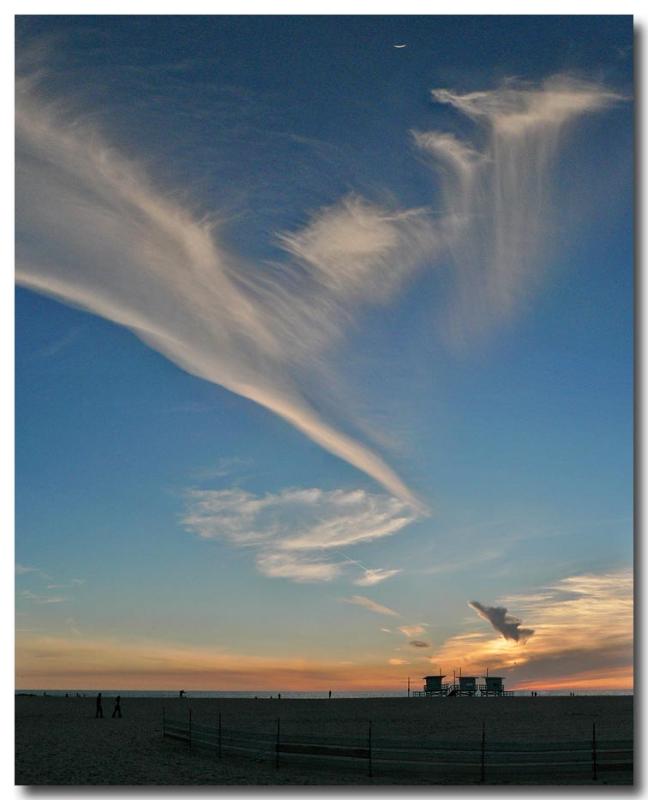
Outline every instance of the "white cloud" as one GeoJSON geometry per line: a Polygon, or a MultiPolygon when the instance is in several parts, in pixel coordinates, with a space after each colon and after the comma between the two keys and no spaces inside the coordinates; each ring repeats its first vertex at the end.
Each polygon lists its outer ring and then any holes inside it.
{"type": "MultiPolygon", "coordinates": [[[[256,563],[261,572],[271,577],[285,577],[297,580],[330,580],[338,576],[346,566],[356,563],[350,559],[332,560],[326,553],[392,535],[416,519],[409,507],[402,500],[386,495],[378,495],[359,490],[346,491],[310,489],[286,489],[279,493],[258,496],[240,489],[216,490],[192,490],[187,493],[188,511],[182,520],[186,527],[203,538],[225,540],[237,546],[257,548],[258,552],[256,563]]],[[[394,575],[398,570],[365,570],[370,576],[368,586],[394,575]]]]}
{"type": "Polygon", "coordinates": [[[398,658],[390,658],[388,661],[389,664],[395,666],[409,664],[410,662],[404,659],[398,658]]]}
{"type": "Polygon", "coordinates": [[[55,590],[76,588],[85,584],[85,579],[72,578],[68,583],[50,583],[45,587],[49,590],[55,590]]]}
{"type": "Polygon", "coordinates": [[[16,563],[15,568],[16,575],[22,575],[32,573],[41,573],[41,570],[35,567],[23,565],[19,563],[16,563]]]}
{"type": "Polygon", "coordinates": [[[355,595],[349,598],[343,598],[344,602],[360,606],[368,610],[378,614],[397,617],[401,615],[394,610],[378,603],[364,596],[359,595],[355,595]]]}
{"type": "Polygon", "coordinates": [[[256,562],[259,571],[268,577],[288,579],[303,583],[329,581],[339,576],[346,562],[333,562],[306,558],[302,555],[298,556],[288,553],[282,553],[263,551],[257,555],[256,562]]]}
{"type": "Polygon", "coordinates": [[[480,163],[484,160],[484,156],[469,145],[452,134],[435,131],[422,132],[411,131],[416,144],[421,150],[426,151],[444,161],[452,168],[467,175],[480,163]]]}
{"type": "Polygon", "coordinates": [[[305,228],[295,233],[284,233],[279,236],[282,246],[309,270],[314,279],[332,293],[348,298],[360,298],[364,300],[384,301],[392,297],[393,293],[420,263],[439,249],[440,239],[424,210],[388,211],[355,196],[349,196],[336,205],[322,210],[313,216],[305,228]]]}
{"type": "Polygon", "coordinates": [[[38,576],[40,579],[49,581],[53,580],[51,576],[47,573],[41,569],[36,567],[16,563],[15,568],[15,572],[16,576],[21,576],[31,574],[38,576]]]}
{"type": "Polygon", "coordinates": [[[24,599],[40,605],[58,604],[61,603],[66,602],[66,598],[61,596],[47,595],[42,595],[35,593],[30,590],[22,590],[19,596],[24,599]]]}
{"type": "Polygon", "coordinates": [[[496,89],[463,94],[445,89],[432,90],[433,100],[452,106],[479,126],[482,139],[478,145],[463,141],[452,134],[433,131],[412,133],[418,148],[444,166],[444,231],[456,267],[457,293],[445,319],[446,331],[455,343],[466,342],[517,313],[544,276],[554,221],[549,213],[556,204],[551,192],[552,171],[561,139],[568,125],[584,115],[604,109],[623,98],[598,84],[576,80],[564,75],[556,75],[537,86],[508,81],[496,89]]]}
{"type": "Polygon", "coordinates": [[[423,634],[427,625],[421,624],[405,626],[398,627],[400,631],[408,637],[410,637],[423,634]]]}
{"type": "Polygon", "coordinates": [[[354,584],[360,586],[371,586],[381,582],[401,572],[401,569],[369,569],[367,568],[362,576],[353,581],[354,584]]]}
{"type": "Polygon", "coordinates": [[[500,132],[512,136],[525,136],[530,129],[554,127],[558,128],[581,114],[601,110],[622,99],[620,95],[609,91],[597,84],[576,79],[566,75],[556,75],[544,81],[539,87],[506,81],[500,88],[489,91],[478,91],[462,95],[443,89],[432,90],[432,95],[439,102],[449,104],[476,120],[485,120],[500,132]]]}

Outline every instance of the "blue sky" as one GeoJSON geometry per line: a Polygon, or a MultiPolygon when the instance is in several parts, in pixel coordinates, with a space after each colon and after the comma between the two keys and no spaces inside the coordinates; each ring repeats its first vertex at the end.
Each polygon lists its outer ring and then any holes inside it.
{"type": "Polygon", "coordinates": [[[164,687],[194,680],[194,688],[400,686],[405,676],[444,667],[500,668],[512,685],[627,686],[631,667],[629,592],[632,551],[632,28],[630,17],[100,18],[22,17],[17,25],[16,557],[20,685],[164,687]],[[506,609],[534,631],[526,641],[506,637],[466,603],[506,609]],[[124,659],[100,672],[96,664],[117,642],[124,659]],[[143,651],[159,653],[156,669],[145,668],[143,651]],[[37,664],[43,651],[52,659],[47,674],[37,664]]]}

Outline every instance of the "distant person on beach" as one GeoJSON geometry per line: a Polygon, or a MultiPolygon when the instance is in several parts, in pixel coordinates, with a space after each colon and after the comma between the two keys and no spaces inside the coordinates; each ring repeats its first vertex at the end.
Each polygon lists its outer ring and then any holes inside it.
{"type": "Polygon", "coordinates": [[[96,698],[96,711],[95,718],[103,718],[102,696],[101,692],[99,692],[96,698]]]}
{"type": "Polygon", "coordinates": [[[180,690],[179,692],[179,696],[181,699],[183,698],[185,694],[185,690],[180,690]]]}
{"type": "Polygon", "coordinates": [[[331,699],[332,695],[332,691],[330,690],[329,689],[328,695],[328,699],[331,699]]]}
{"type": "Polygon", "coordinates": [[[114,709],[112,715],[113,719],[116,715],[118,718],[122,718],[121,705],[120,706],[121,699],[120,695],[115,698],[115,702],[114,709]]]}

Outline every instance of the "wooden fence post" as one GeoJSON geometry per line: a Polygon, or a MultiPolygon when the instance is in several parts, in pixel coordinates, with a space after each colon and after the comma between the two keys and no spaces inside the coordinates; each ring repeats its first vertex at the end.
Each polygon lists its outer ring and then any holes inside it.
{"type": "Polygon", "coordinates": [[[481,766],[480,781],[481,783],[485,782],[485,721],[483,721],[482,724],[481,750],[481,766]]]}
{"type": "Polygon", "coordinates": [[[596,781],[597,779],[597,761],[596,738],[596,724],[597,723],[593,722],[592,735],[592,779],[596,781]]]}
{"type": "Polygon", "coordinates": [[[191,750],[192,744],[192,712],[190,708],[189,710],[189,747],[191,750]]]}
{"type": "Polygon", "coordinates": [[[221,712],[219,712],[218,721],[218,754],[220,760],[222,757],[222,725],[221,712]]]}
{"type": "Polygon", "coordinates": [[[278,717],[277,721],[276,740],[276,759],[275,764],[277,770],[279,767],[279,763],[280,741],[280,720],[278,717]]]}
{"type": "Polygon", "coordinates": [[[372,723],[373,722],[369,721],[368,738],[368,749],[369,753],[368,760],[369,761],[368,766],[368,770],[369,777],[373,777],[372,749],[372,723]]]}

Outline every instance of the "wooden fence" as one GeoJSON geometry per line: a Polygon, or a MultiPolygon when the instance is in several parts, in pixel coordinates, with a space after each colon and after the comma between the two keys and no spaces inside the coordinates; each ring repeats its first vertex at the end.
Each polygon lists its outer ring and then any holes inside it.
{"type": "Polygon", "coordinates": [[[274,764],[276,769],[296,763],[317,769],[344,768],[363,770],[368,777],[399,775],[401,782],[405,774],[424,776],[432,783],[490,783],[529,784],[540,783],[565,784],[597,782],[631,785],[633,778],[633,742],[628,740],[598,740],[595,723],[589,741],[528,744],[488,741],[485,723],[473,742],[428,742],[376,737],[369,721],[361,735],[350,737],[331,737],[295,734],[282,730],[279,718],[268,732],[248,731],[223,726],[221,713],[215,725],[196,724],[190,709],[185,719],[168,719],[163,711],[163,736],[182,741],[190,748],[207,748],[221,758],[228,753],[262,759],[274,764]]]}

